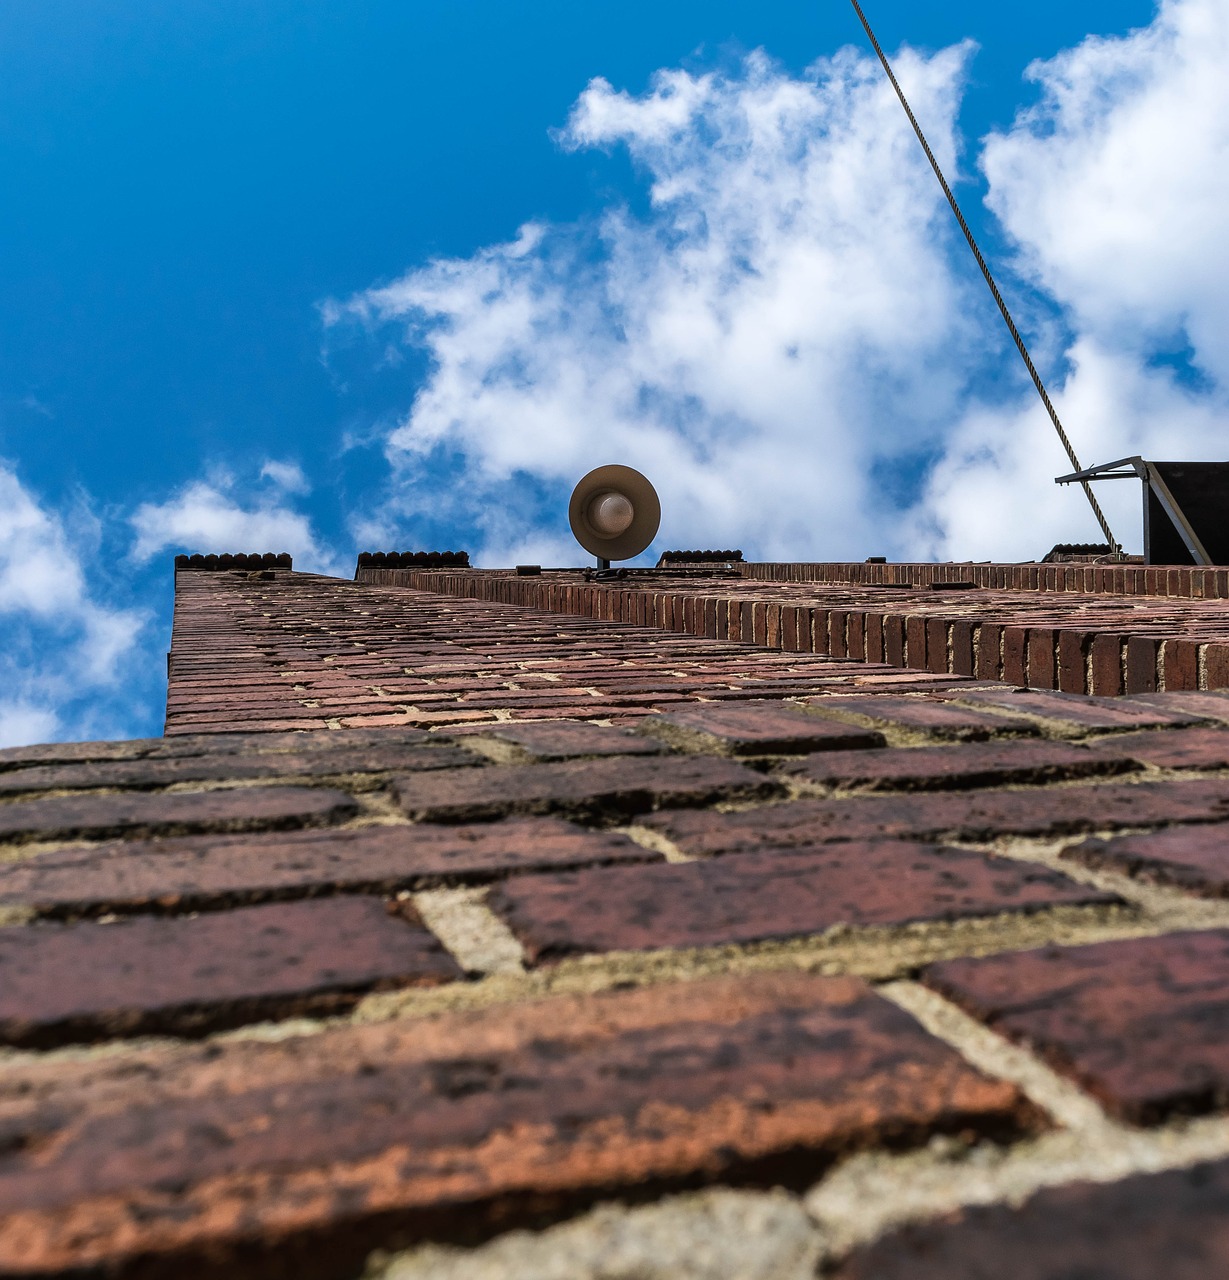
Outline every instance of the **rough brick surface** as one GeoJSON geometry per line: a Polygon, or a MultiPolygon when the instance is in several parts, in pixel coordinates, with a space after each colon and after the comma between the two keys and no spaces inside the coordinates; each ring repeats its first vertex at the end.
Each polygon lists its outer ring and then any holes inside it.
{"type": "Polygon", "coordinates": [[[49,790],[125,787],[133,789],[151,789],[192,782],[334,777],[342,775],[461,767],[485,763],[462,748],[441,743],[436,744],[378,747],[339,747],[334,751],[266,753],[248,756],[198,756],[176,759],[149,759],[10,769],[0,773],[0,795],[49,790]]]}
{"type": "Polygon", "coordinates": [[[1229,896],[1229,825],[1187,827],[1140,835],[1118,837],[1110,840],[1089,840],[1064,850],[1062,857],[1091,868],[1113,870],[1150,883],[1177,886],[1204,897],[1219,898],[1229,896]]]}
{"type": "Polygon", "coordinates": [[[927,698],[897,697],[834,697],[810,699],[807,707],[816,714],[874,727],[922,734],[939,739],[982,740],[997,736],[1035,734],[1038,727],[1030,720],[957,706],[927,698]]]}
{"type": "Polygon", "coordinates": [[[52,924],[0,931],[0,1043],[39,1046],[143,1032],[193,1034],[273,1015],[338,1011],[366,991],[396,986],[447,981],[463,976],[457,965],[406,908],[393,915],[379,898],[342,898],[318,902],[268,905],[180,920],[139,919],[109,924],[52,924]]]}
{"type": "Polygon", "coordinates": [[[1024,740],[863,751],[821,752],[781,766],[781,776],[836,788],[875,790],[916,790],[968,788],[1024,783],[1040,783],[1131,771],[1133,762],[1109,746],[1097,753],[1081,746],[1024,740]]]}
{"type": "Polygon", "coordinates": [[[906,1228],[859,1252],[835,1272],[834,1280],[1162,1280],[1206,1280],[1229,1273],[1229,1161],[1133,1178],[1109,1186],[1085,1183],[1044,1191],[1021,1206],[975,1207],[945,1221],[906,1228]]]}
{"type": "Polygon", "coordinates": [[[1197,723],[1203,716],[1187,708],[1174,704],[1172,696],[1166,694],[1153,701],[1133,698],[1100,698],[1053,692],[993,689],[955,689],[948,696],[962,705],[996,707],[1036,720],[1046,731],[1063,736],[1083,735],[1090,732],[1182,726],[1197,723]]]}
{"type": "Polygon", "coordinates": [[[407,815],[421,821],[469,821],[510,813],[560,812],[599,818],[605,815],[633,815],[661,807],[770,795],[774,784],[732,761],[703,758],[619,758],[480,770],[441,771],[398,779],[396,795],[407,815]]]}
{"type": "Polygon", "coordinates": [[[580,952],[745,943],[821,932],[837,924],[888,925],[1038,909],[1055,905],[1112,903],[1118,900],[1045,869],[969,851],[890,841],[836,845],[815,853],[763,853],[700,863],[600,869],[527,877],[497,886],[488,899],[535,959],[549,959],[580,952]]]}
{"type": "Polygon", "coordinates": [[[209,1050],[148,1051],[135,1078],[132,1063],[74,1063],[12,1071],[0,1082],[9,1150],[0,1175],[0,1271],[26,1273],[85,1263],[113,1266],[144,1254],[148,1274],[269,1275],[253,1244],[273,1248],[286,1276],[357,1275],[367,1247],[393,1226],[408,1234],[443,1231],[450,1220],[475,1229],[484,1214],[633,1186],[642,1188],[763,1168],[788,1179],[809,1179],[834,1156],[886,1136],[898,1146],[942,1130],[1004,1135],[1031,1123],[1031,1112],[1012,1086],[984,1078],[900,1011],[854,980],[764,975],[530,1004],[420,1022],[341,1030],[311,1038],[309,1054],[296,1042],[233,1044],[209,1050]]]}
{"type": "Polygon", "coordinates": [[[1162,731],[1123,735],[1096,745],[1093,749],[1120,757],[1126,756],[1145,764],[1164,769],[1193,769],[1216,770],[1229,768],[1229,728],[1192,728],[1180,734],[1162,731]]]}
{"type": "Polygon", "coordinates": [[[749,755],[779,753],[799,754],[829,749],[883,746],[883,736],[876,731],[838,723],[826,723],[797,709],[767,702],[735,702],[693,705],[646,719],[640,727],[643,732],[652,733],[679,747],[703,750],[715,750],[734,755],[749,755]]]}
{"type": "Polygon", "coordinates": [[[1196,1113],[1223,1108],[1229,1101],[1229,991],[1223,978],[1229,966],[1229,931],[1217,930],[1068,948],[1049,947],[1036,951],[946,962],[929,967],[923,979],[999,1032],[1030,1046],[1093,1093],[1114,1114],[1138,1123],[1154,1122],[1174,1112],[1196,1113]]]}
{"type": "Polygon", "coordinates": [[[0,806],[0,840],[13,842],[138,834],[170,834],[195,831],[236,831],[303,827],[345,820],[358,809],[350,795],[326,788],[274,787],[249,787],[163,794],[125,793],[16,801],[0,806]]]}
{"type": "Polygon", "coordinates": [[[1094,831],[1098,829],[1229,820],[1229,780],[1211,779],[1158,783],[1109,783],[1047,792],[1043,801],[1032,791],[1003,790],[799,801],[740,812],[701,811],[660,814],[641,819],[644,825],[667,836],[689,853],[711,854],[879,837],[990,839],[1003,834],[1036,835],[1094,831]]]}
{"type": "Polygon", "coordinates": [[[110,912],[182,912],[282,898],[308,897],[330,892],[386,892],[480,882],[523,871],[626,861],[650,861],[659,857],[616,833],[586,831],[554,818],[532,818],[474,825],[375,826],[337,831],[306,831],[272,835],[198,837],[119,843],[47,853],[23,862],[0,865],[0,905],[22,906],[51,917],[89,916],[110,912]]]}
{"type": "Polygon", "coordinates": [[[466,734],[462,741],[480,739],[498,760],[510,762],[541,762],[579,758],[624,755],[650,755],[660,753],[664,748],[660,744],[617,728],[564,720],[485,726],[466,734]]]}

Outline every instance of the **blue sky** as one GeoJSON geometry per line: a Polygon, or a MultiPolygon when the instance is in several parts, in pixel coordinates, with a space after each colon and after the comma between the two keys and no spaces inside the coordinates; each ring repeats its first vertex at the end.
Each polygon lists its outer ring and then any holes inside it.
{"type": "MultiPolygon", "coordinates": [[[[1033,410],[984,300],[924,176],[885,123],[865,135],[884,191],[882,246],[896,276],[933,251],[933,271],[918,274],[943,314],[919,310],[913,326],[962,354],[951,368],[937,370],[916,423],[910,361],[933,369],[936,354],[912,335],[873,330],[885,350],[862,371],[879,389],[864,411],[900,420],[881,449],[846,461],[901,519],[882,547],[843,534],[818,514],[781,524],[711,520],[703,513],[730,500],[712,472],[737,433],[762,431],[771,445],[773,416],[811,413],[801,389],[776,404],[746,409],[746,392],[735,388],[720,404],[686,382],[643,373],[647,355],[670,342],[645,338],[637,378],[644,417],[621,435],[602,431],[555,466],[522,444],[499,440],[501,414],[565,414],[572,403],[524,353],[589,309],[588,343],[552,347],[563,361],[619,363],[623,337],[599,330],[612,309],[660,336],[667,321],[628,301],[628,289],[660,287],[665,254],[672,263],[702,220],[710,252],[719,198],[727,226],[740,223],[732,168],[697,176],[706,148],[750,120],[747,85],[769,92],[806,85],[804,134],[848,127],[850,146],[813,159],[818,183],[860,145],[857,123],[840,126],[828,107],[870,91],[850,69],[806,69],[850,46],[866,52],[848,4],[57,0],[0,9],[0,456],[9,477],[8,578],[0,577],[0,631],[11,698],[0,738],[160,731],[161,666],[175,550],[284,550],[282,545],[205,545],[209,538],[284,536],[300,561],[349,573],[357,550],[450,545],[487,553],[560,554],[567,469],[614,439],[634,455],[616,459],[697,471],[673,507],[691,514],[662,529],[667,545],[721,535],[755,554],[975,553],[953,505],[979,448],[970,439],[1011,439],[1033,410]],[[501,363],[484,365],[479,311],[496,294],[501,363]],[[507,510],[502,523],[439,497],[440,479],[507,510]],[[110,635],[108,660],[88,679],[65,679],[65,669],[110,635]],[[683,141],[652,132],[681,97],[694,97],[683,141]],[[55,564],[45,590],[13,561],[38,547],[55,564]],[[457,425],[457,405],[477,405],[467,378],[504,396],[457,425]],[[925,218],[911,229],[892,191],[916,192],[925,218]],[[670,448],[648,442],[651,430],[670,434],[670,448]],[[683,197],[663,195],[666,180],[683,183],[683,197]],[[470,291],[464,306],[454,301],[458,280],[470,291]]],[[[1113,294],[1100,301],[1080,273],[1080,238],[1033,192],[1030,165],[1087,172],[1111,158],[1104,110],[1079,95],[1109,86],[1124,130],[1153,61],[1177,77],[1185,51],[1131,31],[1148,26],[1157,11],[1142,0],[1052,3],[1026,7],[872,1],[867,9],[886,48],[920,52],[901,63],[942,150],[959,148],[963,201],[1046,365],[1064,380],[1091,369],[1072,407],[1113,416],[1107,387],[1168,372],[1140,393],[1178,396],[1195,440],[1216,439],[1220,371],[1199,358],[1220,332],[1192,271],[1187,296],[1143,287],[1129,301],[1142,318],[1121,332],[1113,294]],[[1049,118],[1021,127],[1017,115],[1045,98],[1033,61],[1084,49],[1084,61],[1051,79],[1049,118]],[[1088,37],[1126,38],[1111,57],[1088,37]]],[[[1225,4],[1181,0],[1219,39],[1225,4]]],[[[722,331],[763,331],[761,312],[723,314],[722,331]]],[[[856,353],[814,378],[859,379],[856,353]]],[[[771,292],[754,303],[765,315],[796,303],[771,292]]],[[[1091,195],[1073,225],[1105,222],[1091,195]]],[[[689,305],[721,311],[721,285],[689,305]]],[[[778,212],[757,209],[755,243],[778,212]]],[[[1075,506],[1071,536],[1093,536],[1075,506]]],[[[766,280],[763,262],[748,250],[750,276],[766,280]]],[[[767,445],[761,484],[780,460],[767,445]]],[[[764,167],[740,152],[742,177],[764,167]]],[[[1131,231],[1137,248],[1163,227],[1131,231]]]]}

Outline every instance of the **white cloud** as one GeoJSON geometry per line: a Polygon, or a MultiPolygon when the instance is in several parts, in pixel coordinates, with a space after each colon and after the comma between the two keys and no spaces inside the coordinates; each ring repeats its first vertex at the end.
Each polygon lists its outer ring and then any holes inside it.
{"type": "Polygon", "coordinates": [[[149,615],[143,610],[114,607],[99,597],[86,566],[94,548],[91,538],[74,537],[67,521],[38,502],[11,468],[0,463],[0,689],[0,745],[13,745],[90,731],[91,726],[107,723],[103,708],[109,699],[123,698],[122,688],[130,665],[137,659],[139,642],[149,615]]]}
{"type": "Polygon", "coordinates": [[[269,480],[274,486],[288,494],[305,495],[311,492],[311,486],[299,465],[294,463],[274,460],[267,460],[263,465],[260,472],[260,478],[269,480]]]}
{"type": "MultiPolygon", "coordinates": [[[[1221,460],[1229,455],[1229,237],[1226,226],[1229,195],[1229,5],[1224,0],[1167,0],[1150,26],[1120,39],[1093,38],[1028,72],[1042,88],[1040,104],[1020,114],[1009,132],[986,139],[983,164],[990,184],[989,203],[1019,247],[1019,268],[1063,307],[1071,327],[1070,374],[1055,401],[1086,465],[1133,454],[1162,458],[1221,460]],[[1153,358],[1186,342],[1203,382],[1180,379],[1153,358]]],[[[1050,479],[1067,468],[1046,439],[1051,430],[1037,407],[1001,414],[971,413],[957,430],[931,487],[927,515],[946,534],[930,541],[932,551],[973,555],[1031,554],[1077,529],[1050,479]]],[[[1097,490],[1119,538],[1137,548],[1141,539],[1139,485],[1102,483],[1097,490]]],[[[1101,539],[1088,513],[1078,528],[1080,538],[1101,539]]]]}
{"type": "MultiPolygon", "coordinates": [[[[892,504],[871,479],[875,464],[936,446],[956,412],[984,339],[967,319],[967,286],[949,266],[950,216],[878,66],[846,50],[794,79],[757,53],[735,75],[659,72],[648,94],[633,98],[596,79],[580,98],[560,139],[567,146],[625,146],[652,184],[650,212],[609,209],[595,226],[524,226],[516,239],[461,260],[438,261],[324,313],[403,325],[406,340],[426,347],[433,368],[387,445],[400,488],[397,514],[471,530],[469,546],[489,562],[527,557],[576,559],[562,513],[571,484],[591,466],[615,460],[641,468],[663,495],[662,545],[740,545],[761,555],[857,556],[890,549],[892,504]],[[462,479],[441,485],[437,467],[461,457],[462,479]]],[[[902,52],[899,69],[947,164],[954,165],[953,119],[971,47],[964,45],[928,57],[902,52]]]]}
{"type": "MultiPolygon", "coordinates": [[[[739,545],[756,556],[1035,558],[1056,541],[1098,541],[1101,535],[1079,489],[1053,486],[1068,462],[1010,349],[900,109],[874,61],[847,50],[792,78],[757,53],[735,75],[662,71],[639,97],[593,80],[558,137],[564,147],[625,147],[649,184],[648,213],[616,208],[581,226],[526,225],[511,242],[413,270],[392,284],[325,307],[327,323],[400,324],[403,342],[425,349],[431,369],[387,443],[396,497],[367,524],[462,528],[487,562],[578,557],[561,516],[570,483],[592,465],[619,460],[646,470],[663,493],[662,545],[739,545]],[[924,460],[933,465],[921,495],[893,492],[889,476],[915,473],[924,460]]],[[[1016,261],[996,264],[1031,331],[1058,407],[1085,463],[1141,452],[1151,456],[1224,458],[1229,336],[1229,126],[1229,4],[1224,0],[1166,0],[1151,26],[1119,39],[1092,38],[1030,71],[1042,99],[983,147],[990,206],[1019,250],[1016,261]],[[1203,386],[1154,359],[1188,342],[1203,386]]],[[[895,57],[900,78],[950,176],[959,162],[953,124],[971,48],[966,44],[926,57],[906,50],[895,57]]],[[[1139,487],[1119,484],[1098,490],[1117,533],[1130,546],[1140,543],[1139,487]]]]}
{"type": "MultiPolygon", "coordinates": [[[[234,494],[235,481],[217,477],[212,481],[191,482],[166,502],[141,504],[130,519],[136,538],[132,553],[139,563],[169,549],[191,553],[244,553],[290,552],[297,570],[335,574],[345,571],[338,556],[315,536],[308,517],[281,504],[284,487],[278,484],[273,494],[254,494],[245,499],[234,494]]],[[[263,475],[282,464],[266,463],[263,475]]]]}

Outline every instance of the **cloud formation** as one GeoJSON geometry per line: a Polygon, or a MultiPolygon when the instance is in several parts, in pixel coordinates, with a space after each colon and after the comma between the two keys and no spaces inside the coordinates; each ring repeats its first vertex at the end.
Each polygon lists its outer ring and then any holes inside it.
{"type": "MultiPolygon", "coordinates": [[[[1229,459],[1229,241],[1225,226],[1229,200],[1229,95],[1229,7],[1224,0],[1166,0],[1152,25],[1119,39],[1094,38],[1028,70],[1041,92],[1039,103],[1019,115],[1009,131],[986,139],[981,160],[989,185],[988,203],[1017,247],[1016,270],[1058,306],[1065,321],[1068,374],[1055,398],[1086,465],[1139,453],[1156,459],[1229,459]]],[[[971,409],[949,439],[919,515],[930,523],[928,550],[986,557],[1029,553],[1018,532],[1028,528],[1052,542],[1073,526],[1069,509],[1049,478],[1067,469],[1055,455],[1049,425],[1039,407],[1026,402],[1003,413],[971,409]]],[[[1111,483],[1098,490],[1119,538],[1137,549],[1141,543],[1139,486],[1111,483]]],[[[1083,533],[1100,539],[1090,515],[1083,515],[1083,533]]]]}
{"type": "MultiPolygon", "coordinates": [[[[639,98],[595,79],[581,96],[559,141],[568,148],[625,146],[649,185],[648,213],[613,207],[592,223],[572,226],[526,225],[514,240],[463,259],[436,261],[331,313],[402,328],[404,340],[427,350],[432,368],[387,444],[398,486],[397,515],[460,527],[489,564],[527,556],[576,558],[563,515],[570,485],[591,466],[615,460],[640,468],[656,482],[663,499],[662,545],[737,545],[760,556],[858,556],[890,550],[897,497],[879,475],[938,448],[987,344],[969,313],[967,273],[952,271],[950,215],[879,67],[846,50],[793,79],[762,54],[751,55],[735,74],[662,72],[639,98]],[[461,484],[440,485],[440,473],[459,476],[461,484]]],[[[966,44],[928,56],[902,52],[899,68],[946,164],[955,167],[954,119],[971,47],[966,44]]]]}
{"type": "Polygon", "coordinates": [[[308,483],[297,465],[267,460],[259,474],[267,485],[248,486],[246,492],[229,473],[191,482],[162,503],[142,503],[129,519],[136,538],[131,553],[140,564],[165,551],[218,553],[289,551],[298,570],[334,574],[346,571],[336,551],[322,543],[313,530],[309,516],[288,506],[288,498],[309,491],[308,483]]]}
{"type": "MultiPolygon", "coordinates": [[[[387,443],[395,497],[365,528],[455,527],[488,562],[576,556],[561,516],[570,483],[592,465],[617,460],[645,469],[663,492],[662,545],[739,545],[757,557],[1034,558],[1056,541],[1097,541],[1101,535],[1080,491],[1052,484],[1068,463],[957,237],[945,204],[877,64],[849,49],[793,78],[759,53],[733,74],[662,71],[639,97],[593,80],[557,137],[565,149],[625,147],[649,187],[647,213],[618,206],[579,226],[524,225],[515,239],[462,259],[438,260],[328,310],[329,321],[400,326],[400,340],[427,353],[429,372],[387,443]]],[[[1151,26],[1119,39],[1092,38],[1029,71],[1041,99],[981,148],[990,206],[1017,252],[996,269],[1033,332],[1035,350],[1085,464],[1139,452],[1155,457],[1225,457],[1229,249],[1222,228],[1227,192],[1229,7],[1224,0],[1166,0],[1151,26]]],[[[899,76],[949,176],[959,163],[954,121],[972,49],[967,43],[927,56],[905,50],[894,56],[899,76]]],[[[1139,496],[1135,486],[1103,487],[1102,499],[1123,542],[1139,547],[1139,496]]]]}
{"type": "Polygon", "coordinates": [[[86,736],[112,731],[126,720],[124,678],[139,653],[139,642],[148,617],[146,610],[113,606],[99,596],[88,568],[97,548],[89,527],[71,529],[63,517],[47,509],[23,484],[13,468],[0,463],[0,689],[0,747],[47,740],[68,734],[86,736]]]}

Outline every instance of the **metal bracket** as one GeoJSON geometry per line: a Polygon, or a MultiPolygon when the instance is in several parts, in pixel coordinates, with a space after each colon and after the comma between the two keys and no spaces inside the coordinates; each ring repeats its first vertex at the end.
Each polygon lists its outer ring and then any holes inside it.
{"type": "Polygon", "coordinates": [[[1176,530],[1197,565],[1206,566],[1213,564],[1211,558],[1167,485],[1153,464],[1137,455],[1089,468],[1056,478],[1055,483],[1060,485],[1104,479],[1139,478],[1149,487],[1176,530]]]}

